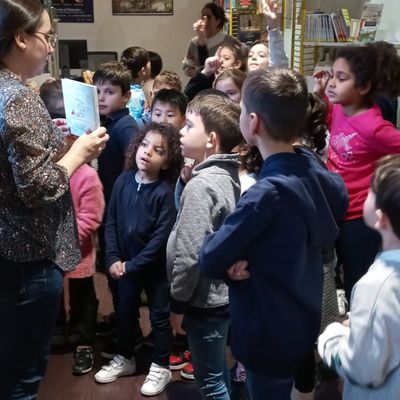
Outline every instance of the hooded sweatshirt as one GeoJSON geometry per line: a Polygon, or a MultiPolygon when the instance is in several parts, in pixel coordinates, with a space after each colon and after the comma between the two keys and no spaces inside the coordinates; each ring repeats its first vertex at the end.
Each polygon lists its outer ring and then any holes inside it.
{"type": "Polygon", "coordinates": [[[290,376],[300,361],[312,348],[318,335],[321,314],[323,275],[321,249],[335,240],[339,232],[335,221],[343,217],[347,208],[347,192],[341,177],[324,169],[311,151],[300,148],[293,153],[281,153],[270,156],[264,162],[259,179],[241,198],[236,209],[217,232],[207,236],[199,255],[200,270],[209,278],[222,278],[229,267],[239,260],[247,260],[250,277],[244,280],[230,282],[230,305],[232,325],[231,344],[234,356],[250,370],[278,377],[290,376]]]}
{"type": "Polygon", "coordinates": [[[217,154],[211,156],[194,168],[192,173],[192,177],[185,187],[181,196],[177,220],[168,240],[167,249],[167,273],[171,286],[171,293],[172,299],[171,308],[173,312],[180,314],[187,312],[189,306],[193,312],[203,309],[211,310],[229,304],[228,289],[225,283],[219,279],[209,279],[199,272],[197,259],[199,250],[206,234],[216,231],[221,225],[229,213],[233,211],[240,195],[240,185],[238,173],[239,162],[236,155],[224,154],[217,154]]]}

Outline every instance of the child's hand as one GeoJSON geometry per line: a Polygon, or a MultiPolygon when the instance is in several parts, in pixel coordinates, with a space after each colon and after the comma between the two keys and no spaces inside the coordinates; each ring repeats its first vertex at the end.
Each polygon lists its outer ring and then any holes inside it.
{"type": "Polygon", "coordinates": [[[263,14],[264,15],[267,27],[271,30],[277,28],[279,24],[276,11],[277,9],[277,5],[275,0],[262,0],[263,14]]]}
{"type": "Polygon", "coordinates": [[[177,333],[182,335],[186,335],[186,332],[183,330],[182,325],[184,314],[178,314],[171,312],[170,315],[170,321],[172,329],[177,333]]]}
{"type": "Polygon", "coordinates": [[[343,321],[342,320],[342,325],[347,326],[345,327],[350,327],[350,320],[349,318],[347,319],[343,321]]]}
{"type": "Polygon", "coordinates": [[[185,163],[184,167],[181,169],[180,176],[181,179],[185,184],[191,179],[192,175],[192,171],[195,165],[195,163],[190,164],[186,163],[185,163]]]}
{"type": "Polygon", "coordinates": [[[240,260],[231,266],[227,271],[227,273],[230,279],[236,281],[244,280],[249,278],[250,276],[250,272],[247,268],[249,263],[245,260],[240,260]]]}
{"type": "Polygon", "coordinates": [[[313,75],[314,81],[314,85],[313,92],[319,93],[323,95],[326,89],[328,83],[330,79],[330,72],[326,70],[322,70],[317,72],[313,75]]]}
{"type": "Polygon", "coordinates": [[[221,62],[220,57],[221,45],[217,50],[214,56],[208,57],[205,61],[204,68],[201,73],[207,76],[210,76],[218,71],[221,66],[221,62]]]}
{"type": "Polygon", "coordinates": [[[66,136],[70,135],[70,130],[67,124],[67,122],[65,118],[56,118],[52,120],[59,129],[63,132],[64,136],[66,136]]]}
{"type": "Polygon", "coordinates": [[[124,276],[126,274],[125,267],[125,263],[120,262],[122,261],[117,261],[109,267],[109,272],[112,278],[117,280],[124,276]]]}

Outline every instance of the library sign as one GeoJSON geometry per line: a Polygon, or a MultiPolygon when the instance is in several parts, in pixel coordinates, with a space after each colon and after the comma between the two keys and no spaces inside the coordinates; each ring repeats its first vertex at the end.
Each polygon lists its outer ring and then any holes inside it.
{"type": "Polygon", "coordinates": [[[58,19],[61,23],[65,22],[80,23],[94,23],[93,0],[53,0],[52,5],[56,13],[58,19]]]}

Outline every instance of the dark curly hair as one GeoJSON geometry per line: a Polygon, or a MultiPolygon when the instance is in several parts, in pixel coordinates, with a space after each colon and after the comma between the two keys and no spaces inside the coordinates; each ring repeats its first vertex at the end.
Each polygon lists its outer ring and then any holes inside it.
{"type": "Polygon", "coordinates": [[[337,51],[336,59],[341,58],[345,59],[348,63],[355,77],[357,87],[362,87],[371,83],[371,88],[365,98],[367,101],[372,102],[376,99],[376,95],[380,93],[387,93],[392,97],[396,97],[400,95],[400,58],[395,47],[391,44],[384,41],[377,41],[379,42],[369,43],[364,46],[346,46],[337,51]]]}
{"type": "Polygon", "coordinates": [[[241,170],[245,170],[249,173],[253,173],[256,175],[258,175],[262,167],[263,161],[261,154],[257,147],[254,146],[250,146],[247,142],[243,141],[239,146],[239,158],[241,165],[241,170]]]}
{"type": "Polygon", "coordinates": [[[129,146],[126,154],[125,167],[125,171],[132,171],[137,170],[136,155],[139,147],[143,140],[149,132],[157,132],[162,136],[163,142],[167,148],[167,160],[168,168],[160,170],[160,179],[165,179],[174,184],[178,177],[183,164],[183,159],[180,148],[180,138],[178,130],[169,124],[151,123],[144,126],[140,132],[134,137],[129,146]]]}
{"type": "Polygon", "coordinates": [[[326,145],[327,130],[326,121],[326,117],[328,109],[328,105],[318,93],[308,93],[309,103],[309,107],[307,111],[307,116],[303,130],[300,136],[300,140],[302,140],[303,144],[315,151],[318,155],[322,155],[326,145]]]}

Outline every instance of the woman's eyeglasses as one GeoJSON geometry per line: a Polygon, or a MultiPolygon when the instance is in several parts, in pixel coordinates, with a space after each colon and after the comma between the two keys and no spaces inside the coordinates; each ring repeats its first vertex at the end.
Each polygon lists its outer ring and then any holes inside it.
{"type": "Polygon", "coordinates": [[[38,31],[34,31],[31,33],[35,33],[44,35],[48,44],[52,47],[55,48],[57,41],[57,34],[46,33],[38,31]]]}

